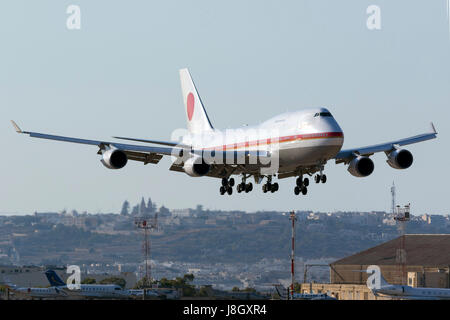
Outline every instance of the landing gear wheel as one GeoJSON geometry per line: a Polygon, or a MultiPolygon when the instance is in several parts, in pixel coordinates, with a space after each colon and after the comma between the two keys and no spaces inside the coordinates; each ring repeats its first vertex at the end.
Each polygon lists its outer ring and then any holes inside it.
{"type": "Polygon", "coordinates": [[[296,185],[299,187],[303,186],[302,185],[302,178],[300,177],[299,176],[296,180],[296,185]]]}
{"type": "Polygon", "coordinates": [[[307,187],[303,187],[301,190],[302,194],[305,195],[307,194],[307,187]]]}
{"type": "Polygon", "coordinates": [[[228,184],[228,179],[226,178],[222,178],[222,186],[226,187],[228,184]]]}
{"type": "Polygon", "coordinates": [[[316,174],[318,175],[315,175],[315,182],[318,183],[322,180],[321,179],[320,175],[316,174]]]}
{"type": "Polygon", "coordinates": [[[227,189],[228,196],[229,195],[231,195],[233,191],[232,187],[229,186],[227,189]]]}
{"type": "Polygon", "coordinates": [[[295,195],[299,195],[300,191],[300,189],[297,185],[294,189],[294,191],[295,195]]]}
{"type": "Polygon", "coordinates": [[[233,178],[229,179],[228,185],[229,184],[232,188],[235,184],[235,182],[234,178],[233,178]]]}
{"type": "Polygon", "coordinates": [[[239,184],[237,186],[237,192],[240,193],[242,192],[242,186],[243,185],[239,184]]]}
{"type": "Polygon", "coordinates": [[[324,175],[326,174],[322,175],[321,180],[322,183],[326,183],[327,179],[326,175],[324,175]]]}
{"type": "Polygon", "coordinates": [[[309,185],[309,179],[307,178],[306,177],[303,181],[303,185],[306,187],[310,186],[309,185]]]}
{"type": "Polygon", "coordinates": [[[251,182],[249,183],[243,186],[245,186],[245,192],[247,193],[251,191],[252,191],[253,187],[252,183],[251,182]]]}
{"type": "Polygon", "coordinates": [[[273,193],[277,191],[278,191],[279,187],[278,183],[275,183],[271,185],[271,192],[273,193]]]}
{"type": "Polygon", "coordinates": [[[220,189],[220,194],[223,195],[224,195],[226,191],[224,186],[221,186],[220,189]]]}

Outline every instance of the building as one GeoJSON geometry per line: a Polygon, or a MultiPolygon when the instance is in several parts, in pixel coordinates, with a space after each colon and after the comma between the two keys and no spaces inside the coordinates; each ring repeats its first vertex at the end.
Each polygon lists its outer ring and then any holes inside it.
{"type": "Polygon", "coordinates": [[[404,236],[404,254],[402,254],[401,245],[401,237],[392,240],[345,258],[336,261],[330,264],[330,282],[333,284],[352,284],[365,285],[368,277],[367,273],[360,271],[365,271],[369,265],[378,265],[386,281],[393,284],[402,284],[402,275],[405,271],[404,279],[407,279],[407,284],[414,287],[450,288],[450,234],[410,234],[404,236]],[[404,257],[403,265],[400,263],[404,257]]]}
{"type": "Polygon", "coordinates": [[[326,293],[340,300],[390,300],[390,297],[376,297],[367,286],[366,282],[369,275],[365,272],[370,265],[378,265],[385,280],[392,284],[401,284],[404,278],[409,286],[416,287],[450,288],[450,234],[411,234],[404,236],[403,249],[400,237],[342,259],[330,263],[330,283],[300,283],[300,293],[326,293]]]}

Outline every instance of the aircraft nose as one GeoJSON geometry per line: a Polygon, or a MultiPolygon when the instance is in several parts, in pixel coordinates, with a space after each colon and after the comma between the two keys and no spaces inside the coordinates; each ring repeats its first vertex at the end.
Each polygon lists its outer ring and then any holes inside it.
{"type": "Polygon", "coordinates": [[[324,125],[324,131],[329,132],[338,133],[342,133],[343,135],[343,132],[341,128],[335,119],[325,119],[324,122],[323,127],[324,125]]]}

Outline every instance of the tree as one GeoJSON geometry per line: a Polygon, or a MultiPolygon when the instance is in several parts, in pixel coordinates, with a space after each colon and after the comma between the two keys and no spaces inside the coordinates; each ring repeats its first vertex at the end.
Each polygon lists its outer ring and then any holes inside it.
{"type": "Polygon", "coordinates": [[[96,280],[93,278],[86,278],[82,280],[81,283],[82,284],[96,284],[96,280]]]}
{"type": "MultiPolygon", "coordinates": [[[[154,284],[158,283],[154,280],[152,282],[148,281],[147,280],[146,276],[143,277],[143,278],[136,282],[136,283],[133,289],[142,289],[147,288],[153,284],[154,284]]],[[[161,278],[164,279],[166,278],[161,278]]]]}
{"type": "Polygon", "coordinates": [[[196,295],[196,291],[195,286],[188,283],[188,282],[192,282],[194,279],[194,275],[192,274],[186,274],[182,277],[184,278],[178,277],[177,276],[174,280],[170,280],[166,278],[161,278],[159,281],[159,286],[162,288],[171,288],[182,289],[183,295],[183,296],[192,297],[196,295]]]}
{"type": "Polygon", "coordinates": [[[147,210],[144,198],[142,196],[141,202],[139,206],[139,215],[141,215],[141,216],[146,214],[147,210]]]}
{"type": "Polygon", "coordinates": [[[194,280],[194,276],[191,272],[191,274],[185,274],[183,277],[183,279],[185,283],[188,282],[192,282],[194,280]]]}
{"type": "Polygon", "coordinates": [[[106,278],[100,281],[99,283],[102,284],[114,284],[120,286],[122,289],[125,288],[126,284],[126,280],[122,278],[118,277],[109,277],[111,278],[106,278]]]}
{"type": "Polygon", "coordinates": [[[152,202],[150,197],[148,198],[147,207],[147,213],[152,213],[156,211],[156,204],[152,202]]]}
{"type": "Polygon", "coordinates": [[[135,205],[132,209],[131,215],[135,216],[139,214],[139,205],[135,205]]]}
{"type": "Polygon", "coordinates": [[[122,208],[120,214],[123,215],[128,215],[129,213],[130,204],[129,203],[126,199],[123,203],[122,208]]]}

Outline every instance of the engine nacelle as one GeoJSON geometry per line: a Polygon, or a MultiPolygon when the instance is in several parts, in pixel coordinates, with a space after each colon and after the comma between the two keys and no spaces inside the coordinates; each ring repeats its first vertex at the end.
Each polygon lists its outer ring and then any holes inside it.
{"type": "Polygon", "coordinates": [[[366,177],[370,175],[373,172],[374,168],[374,164],[372,160],[368,157],[362,156],[358,156],[351,161],[348,167],[348,170],[353,176],[358,177],[366,177]]]}
{"type": "Polygon", "coordinates": [[[183,167],[184,171],[190,176],[195,177],[200,177],[205,175],[209,172],[210,168],[210,165],[204,162],[202,158],[197,156],[195,156],[186,160],[183,167]]]}
{"type": "Polygon", "coordinates": [[[110,169],[120,169],[124,167],[127,163],[128,159],[126,154],[122,150],[116,149],[110,149],[103,152],[101,161],[104,166],[110,169]]]}
{"type": "Polygon", "coordinates": [[[405,169],[411,166],[413,162],[413,158],[412,154],[408,150],[402,149],[397,149],[387,154],[388,159],[387,162],[392,168],[399,169],[405,169]]]}

